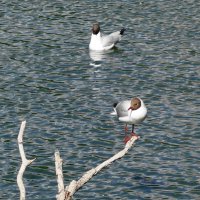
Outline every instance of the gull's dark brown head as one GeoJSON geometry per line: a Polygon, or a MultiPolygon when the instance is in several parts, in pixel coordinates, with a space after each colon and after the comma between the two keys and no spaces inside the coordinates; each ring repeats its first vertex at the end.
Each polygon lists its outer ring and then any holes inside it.
{"type": "Polygon", "coordinates": [[[141,100],[140,99],[136,97],[137,98],[132,98],[131,100],[131,104],[129,109],[134,110],[136,110],[140,108],[141,106],[141,100]]]}
{"type": "Polygon", "coordinates": [[[92,32],[93,34],[97,35],[98,34],[100,30],[100,26],[99,23],[95,23],[94,25],[93,23],[92,32]]]}

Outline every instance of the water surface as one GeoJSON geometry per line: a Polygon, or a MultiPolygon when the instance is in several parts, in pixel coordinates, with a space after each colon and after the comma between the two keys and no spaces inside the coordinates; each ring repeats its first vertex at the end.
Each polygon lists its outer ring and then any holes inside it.
{"type": "Polygon", "coordinates": [[[137,96],[141,97],[148,108],[148,117],[142,124],[136,127],[136,131],[141,137],[127,155],[102,171],[75,194],[74,199],[188,199],[199,199],[200,193],[200,170],[199,151],[200,139],[199,135],[200,105],[199,79],[200,75],[200,38],[199,31],[200,5],[198,1],[164,1],[160,0],[152,1],[58,1],[10,1],[1,2],[0,15],[0,42],[1,46],[0,57],[0,114],[1,124],[0,128],[1,138],[0,148],[2,152],[0,156],[0,199],[19,199],[19,193],[16,182],[16,178],[20,165],[20,159],[17,143],[17,137],[21,121],[26,119],[27,123],[25,132],[24,145],[28,158],[37,158],[32,165],[28,167],[24,175],[27,193],[27,199],[54,199],[57,192],[57,186],[54,162],[54,152],[58,148],[64,161],[63,166],[65,186],[73,179],[77,180],[86,171],[102,162],[123,148],[123,124],[110,114],[113,102],[137,96]],[[123,27],[127,28],[126,34],[116,48],[104,54],[92,54],[88,49],[92,22],[99,21],[105,33],[121,29],[123,27]]]}

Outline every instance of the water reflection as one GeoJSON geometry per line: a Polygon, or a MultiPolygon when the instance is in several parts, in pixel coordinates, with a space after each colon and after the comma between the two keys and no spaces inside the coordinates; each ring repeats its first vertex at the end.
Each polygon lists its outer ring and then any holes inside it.
{"type": "Polygon", "coordinates": [[[101,66],[103,60],[105,60],[107,58],[108,54],[110,51],[94,51],[90,50],[89,53],[89,55],[91,59],[93,62],[90,63],[90,65],[97,67],[101,66]]]}

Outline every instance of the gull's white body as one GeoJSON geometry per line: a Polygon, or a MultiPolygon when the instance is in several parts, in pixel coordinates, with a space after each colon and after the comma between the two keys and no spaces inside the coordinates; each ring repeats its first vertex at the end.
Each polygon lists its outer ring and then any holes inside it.
{"type": "Polygon", "coordinates": [[[89,47],[90,50],[99,51],[108,50],[113,48],[116,44],[116,43],[120,41],[122,36],[119,31],[112,33],[108,35],[101,35],[100,31],[97,35],[96,35],[92,33],[90,42],[89,47]]]}
{"type": "Polygon", "coordinates": [[[141,102],[141,107],[136,110],[133,110],[129,109],[131,105],[131,100],[127,100],[119,102],[115,108],[114,107],[114,112],[112,114],[118,115],[119,121],[124,122],[127,124],[138,124],[140,123],[146,118],[147,114],[147,109],[143,101],[139,98],[141,102]]]}

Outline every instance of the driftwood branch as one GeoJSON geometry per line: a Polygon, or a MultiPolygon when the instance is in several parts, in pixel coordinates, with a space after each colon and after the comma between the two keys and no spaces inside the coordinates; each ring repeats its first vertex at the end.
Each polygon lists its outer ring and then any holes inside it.
{"type": "Polygon", "coordinates": [[[23,138],[26,122],[27,121],[23,121],[21,124],[20,130],[18,136],[18,142],[19,150],[22,161],[22,163],[19,171],[17,177],[17,182],[20,192],[20,200],[25,200],[26,194],[25,187],[23,181],[23,175],[27,166],[31,164],[35,159],[31,160],[27,160],[26,157],[24,150],[23,143],[23,138]]]}
{"type": "MultiPolygon", "coordinates": [[[[64,185],[62,167],[62,160],[58,151],[56,152],[55,153],[55,159],[56,173],[57,177],[58,189],[57,200],[70,200],[76,191],[77,191],[95,175],[101,170],[116,160],[122,158],[128,151],[132,146],[134,143],[138,138],[137,136],[132,136],[131,138],[126,144],[123,150],[122,150],[113,156],[96,167],[88,171],[77,181],[74,180],[70,182],[69,186],[67,186],[64,190],[64,185]]],[[[21,157],[22,163],[17,176],[17,182],[20,192],[20,200],[25,200],[26,196],[26,192],[25,187],[23,181],[23,175],[25,171],[27,166],[31,164],[36,158],[29,161],[26,157],[23,145],[23,137],[26,124],[26,121],[22,121],[20,129],[18,136],[18,143],[20,155],[21,157]]]]}
{"type": "MultiPolygon", "coordinates": [[[[113,156],[109,159],[105,161],[99,165],[95,168],[93,168],[85,173],[78,181],[73,180],[65,189],[65,193],[64,197],[63,197],[58,200],[70,200],[76,191],[78,190],[86,183],[95,175],[102,169],[110,164],[116,160],[122,158],[128,151],[132,146],[134,143],[138,138],[137,136],[133,136],[126,144],[124,149],[119,152],[113,156]]],[[[62,183],[63,183],[63,179],[59,181],[62,183]]],[[[60,189],[59,190],[60,192],[60,189]]]]}
{"type": "Polygon", "coordinates": [[[58,192],[57,197],[56,195],[57,200],[64,200],[65,195],[64,188],[63,176],[62,167],[62,161],[63,161],[60,156],[60,154],[57,150],[55,153],[55,162],[56,172],[57,178],[58,188],[58,192]]]}

